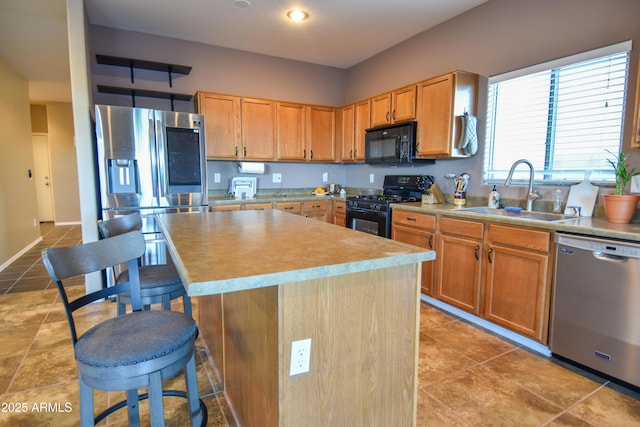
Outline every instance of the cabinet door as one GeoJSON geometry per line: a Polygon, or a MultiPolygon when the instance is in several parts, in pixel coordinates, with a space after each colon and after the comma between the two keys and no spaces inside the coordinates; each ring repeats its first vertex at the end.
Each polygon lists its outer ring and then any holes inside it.
{"type": "Polygon", "coordinates": [[[365,141],[366,129],[371,128],[371,100],[368,99],[364,101],[358,102],[355,107],[355,120],[354,151],[354,160],[359,161],[364,161],[365,157],[365,141]]]}
{"type": "Polygon", "coordinates": [[[371,99],[371,127],[374,127],[391,123],[391,93],[387,93],[375,97],[371,99]]]}
{"type": "Polygon", "coordinates": [[[345,227],[346,224],[346,202],[340,201],[333,201],[333,224],[345,227]]]}
{"type": "Polygon", "coordinates": [[[483,318],[546,344],[547,338],[547,327],[549,287],[549,255],[516,248],[512,248],[499,245],[489,245],[485,266],[484,301],[483,318]]]}
{"type": "Polygon", "coordinates": [[[351,161],[355,159],[354,148],[355,126],[355,105],[351,104],[351,105],[344,107],[339,110],[339,117],[338,136],[340,148],[340,161],[351,161]]]}
{"type": "Polygon", "coordinates": [[[419,108],[417,138],[417,156],[445,156],[451,154],[450,143],[452,137],[453,103],[453,74],[448,74],[419,84],[419,108]]]}
{"type": "Polygon", "coordinates": [[[239,98],[231,96],[220,95],[208,93],[199,93],[197,98],[198,102],[197,113],[205,115],[205,129],[207,157],[214,159],[221,159],[236,158],[240,145],[240,103],[239,98]]]}
{"type": "Polygon", "coordinates": [[[482,242],[439,233],[437,241],[437,274],[436,297],[445,302],[476,315],[480,314],[480,291],[482,264],[482,242]]]}
{"type": "Polygon", "coordinates": [[[330,107],[312,106],[307,106],[307,127],[308,131],[307,136],[307,160],[318,161],[335,161],[335,109],[330,107]]]}
{"type": "Polygon", "coordinates": [[[304,212],[306,217],[320,220],[324,221],[328,221],[328,207],[326,199],[321,201],[310,201],[304,202],[304,212]]]}
{"type": "Polygon", "coordinates": [[[244,210],[268,210],[273,209],[273,204],[271,203],[248,203],[244,205],[244,210]]]}
{"type": "Polygon", "coordinates": [[[392,93],[392,122],[399,122],[416,119],[416,85],[411,85],[397,90],[392,93]]]}
{"type": "MultiPolygon", "coordinates": [[[[393,224],[392,227],[392,239],[398,241],[420,247],[430,249],[434,249],[435,245],[435,234],[430,231],[424,230],[393,224]]],[[[433,279],[434,281],[434,261],[422,262],[422,271],[421,292],[426,295],[433,296],[434,292],[433,279]]]]}
{"type": "Polygon", "coordinates": [[[275,105],[273,101],[260,99],[242,98],[241,103],[242,136],[243,148],[240,157],[244,159],[267,160],[271,160],[275,159],[275,105]]]}
{"type": "Polygon", "coordinates": [[[305,134],[305,106],[301,104],[287,103],[277,102],[276,107],[277,158],[281,160],[304,160],[305,134]]]}

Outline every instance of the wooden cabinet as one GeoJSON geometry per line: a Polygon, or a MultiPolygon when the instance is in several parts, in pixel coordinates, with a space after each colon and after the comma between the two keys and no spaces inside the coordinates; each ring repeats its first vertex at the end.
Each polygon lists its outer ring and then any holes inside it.
{"type": "Polygon", "coordinates": [[[197,106],[196,110],[201,114],[205,114],[205,129],[207,156],[208,158],[229,159],[236,159],[239,148],[241,146],[240,137],[240,101],[238,97],[206,93],[198,93],[196,98],[197,106]]]}
{"type": "Polygon", "coordinates": [[[276,209],[289,213],[300,215],[302,211],[302,203],[300,202],[276,202],[275,207],[276,209]]]}
{"type": "Polygon", "coordinates": [[[242,150],[237,157],[242,159],[259,160],[274,160],[276,151],[276,139],[275,135],[276,121],[276,116],[275,103],[269,100],[248,98],[241,98],[241,122],[242,150]]]}
{"type": "Polygon", "coordinates": [[[307,124],[307,146],[305,159],[313,161],[330,162],[335,161],[335,109],[330,107],[314,106],[306,106],[307,114],[306,118],[307,124]]]}
{"type": "Polygon", "coordinates": [[[346,202],[339,200],[333,200],[333,210],[332,208],[333,215],[333,224],[341,226],[346,226],[346,202]]]}
{"type": "Polygon", "coordinates": [[[436,279],[436,297],[445,302],[476,315],[480,315],[480,295],[482,279],[483,249],[483,223],[445,217],[440,217],[437,238],[436,279]]]}
{"type": "MultiPolygon", "coordinates": [[[[398,241],[429,249],[435,249],[436,245],[435,241],[436,219],[434,215],[395,210],[392,212],[392,239],[398,241]]],[[[434,261],[422,262],[422,271],[421,292],[426,295],[434,296],[434,261]]]]}
{"type": "Polygon", "coordinates": [[[546,344],[547,339],[552,273],[550,265],[551,233],[546,231],[520,228],[489,223],[487,237],[487,250],[484,277],[484,300],[483,317],[488,320],[546,344]]]}
{"type": "Polygon", "coordinates": [[[352,161],[354,157],[355,129],[355,104],[351,104],[338,110],[336,124],[336,146],[339,147],[339,153],[338,160],[343,161],[352,161]]]}
{"type": "Polygon", "coordinates": [[[305,105],[292,103],[278,102],[276,105],[276,126],[277,158],[281,160],[304,160],[304,154],[306,138],[306,123],[305,105]]]}
{"type": "Polygon", "coordinates": [[[371,127],[371,100],[363,100],[355,104],[355,128],[354,143],[353,150],[354,148],[353,160],[358,161],[364,161],[365,157],[365,139],[366,129],[371,127]]]}
{"type": "Polygon", "coordinates": [[[460,138],[461,122],[461,116],[466,112],[477,115],[478,75],[465,72],[457,71],[424,81],[418,84],[417,120],[418,124],[417,135],[417,157],[429,158],[469,157],[456,147],[460,138]]]}
{"type": "Polygon", "coordinates": [[[327,221],[328,217],[328,201],[324,200],[305,201],[303,204],[304,210],[304,216],[311,218],[320,220],[327,221]]]}
{"type": "Polygon", "coordinates": [[[416,85],[410,85],[391,92],[379,95],[371,99],[371,125],[372,127],[415,119],[416,115],[416,85]]]}
{"type": "Polygon", "coordinates": [[[244,210],[268,210],[273,209],[273,204],[271,203],[248,203],[244,205],[244,210]]]}

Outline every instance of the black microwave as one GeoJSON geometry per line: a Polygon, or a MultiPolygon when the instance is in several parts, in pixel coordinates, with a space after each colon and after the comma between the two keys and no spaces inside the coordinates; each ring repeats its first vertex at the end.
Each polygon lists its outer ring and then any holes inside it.
{"type": "Polygon", "coordinates": [[[365,143],[365,162],[372,164],[403,164],[415,162],[416,146],[416,121],[409,121],[390,125],[386,125],[368,129],[366,130],[365,143]]]}

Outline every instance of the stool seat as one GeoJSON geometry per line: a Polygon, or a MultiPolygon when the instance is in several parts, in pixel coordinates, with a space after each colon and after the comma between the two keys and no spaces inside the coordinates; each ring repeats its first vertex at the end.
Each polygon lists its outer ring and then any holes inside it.
{"type": "Polygon", "coordinates": [[[145,312],[134,312],[129,315],[116,317],[105,321],[91,328],[80,337],[75,347],[77,361],[86,365],[96,367],[113,367],[138,365],[138,373],[143,373],[140,368],[146,362],[176,351],[189,344],[196,334],[196,324],[194,320],[185,314],[177,312],[143,311],[145,312]],[[116,346],[114,344],[114,336],[118,337],[116,346]]]}
{"type": "MultiPolygon", "coordinates": [[[[141,298],[161,296],[168,293],[177,292],[184,293],[185,289],[174,265],[144,265],[139,267],[141,298]]],[[[128,282],[130,277],[127,269],[118,276],[116,283],[128,282]]],[[[121,296],[128,296],[128,293],[122,293],[121,296]]]]}

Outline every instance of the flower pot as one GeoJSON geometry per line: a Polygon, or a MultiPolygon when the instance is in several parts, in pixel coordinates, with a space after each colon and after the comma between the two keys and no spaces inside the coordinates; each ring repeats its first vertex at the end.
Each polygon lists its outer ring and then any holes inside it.
{"type": "Polygon", "coordinates": [[[629,223],[635,213],[640,196],[631,194],[624,194],[620,195],[610,194],[603,194],[605,215],[609,222],[618,223],[629,223]]]}

